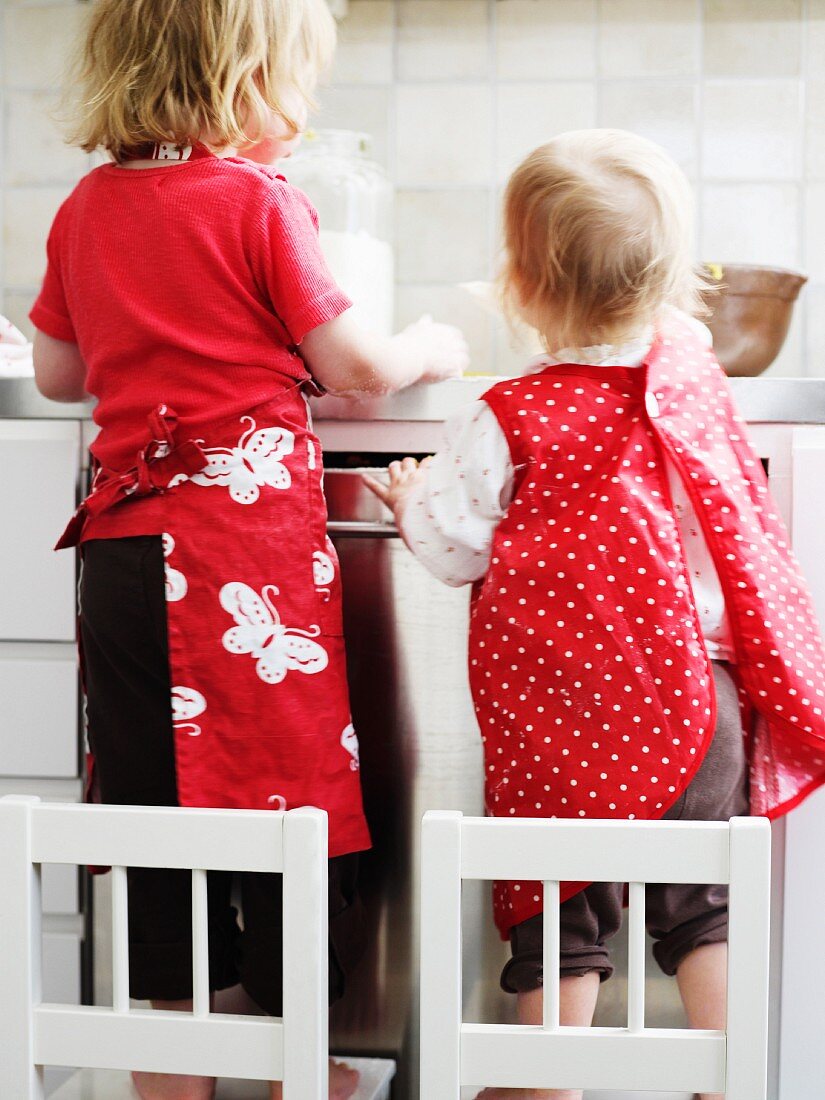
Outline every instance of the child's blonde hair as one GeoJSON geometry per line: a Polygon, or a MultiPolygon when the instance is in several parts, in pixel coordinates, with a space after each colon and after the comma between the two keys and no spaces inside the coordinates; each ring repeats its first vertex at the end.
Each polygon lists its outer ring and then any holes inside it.
{"type": "Polygon", "coordinates": [[[250,145],[262,136],[274,111],[294,137],[300,128],[299,117],[311,103],[318,76],[332,60],[336,37],[335,25],[325,0],[96,0],[76,76],[82,94],[73,141],[89,152],[103,147],[117,159],[129,149],[164,140],[186,145],[203,134],[214,148],[250,145]]]}
{"type": "Polygon", "coordinates": [[[504,203],[505,264],[502,273],[502,289],[506,307],[539,331],[548,350],[606,342],[619,342],[654,322],[662,307],[669,305],[695,315],[702,314],[704,281],[693,261],[693,203],[689,184],[680,169],[659,146],[632,133],[616,130],[594,129],[564,133],[531,153],[509,180],[504,203]]]}

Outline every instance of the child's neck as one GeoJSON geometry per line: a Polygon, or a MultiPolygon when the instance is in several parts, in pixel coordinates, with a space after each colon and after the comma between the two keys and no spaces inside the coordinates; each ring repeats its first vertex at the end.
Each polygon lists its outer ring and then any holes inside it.
{"type": "MultiPolygon", "coordinates": [[[[164,167],[177,167],[186,161],[174,158],[170,159],[153,159],[141,157],[118,162],[120,167],[130,169],[142,169],[164,167]]],[[[199,138],[198,143],[206,147],[213,156],[220,159],[238,156],[238,148],[227,146],[220,148],[211,147],[207,141],[199,138]]]]}
{"type": "Polygon", "coordinates": [[[557,346],[549,353],[556,358],[563,354],[567,355],[571,353],[581,354],[591,352],[603,354],[607,352],[616,352],[625,349],[634,349],[651,343],[653,338],[654,326],[650,324],[630,332],[626,331],[622,332],[608,333],[603,332],[595,333],[591,336],[585,336],[578,342],[564,346],[557,346]]]}

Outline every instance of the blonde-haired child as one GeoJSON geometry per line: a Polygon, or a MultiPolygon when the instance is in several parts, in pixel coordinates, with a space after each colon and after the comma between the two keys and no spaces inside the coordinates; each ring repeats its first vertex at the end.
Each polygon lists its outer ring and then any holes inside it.
{"type": "MultiPolygon", "coordinates": [[[[777,817],[825,781],[822,645],[810,599],[767,491],[765,475],[735,409],[705,328],[682,310],[696,310],[703,283],[691,264],[691,204],[687,182],[662,149],[627,132],[593,130],[563,134],[532,153],[510,179],[505,198],[504,299],[518,319],[537,329],[547,350],[519,378],[503,380],[447,426],[445,448],[419,467],[410,459],[390,467],[391,485],[370,484],[393,511],[408,547],[445,584],[474,583],[470,629],[470,680],[485,750],[486,810],[495,816],[700,820],[755,813],[777,817]]],[[[645,913],[660,966],[676,977],[692,1027],[724,1028],[727,894],[721,886],[649,886],[645,913]]],[[[623,884],[568,883],[561,890],[561,1023],[590,1025],[600,982],[613,972],[607,942],[621,924],[623,884]]],[[[542,901],[534,882],[499,882],[494,890],[495,920],[514,953],[501,978],[504,989],[518,994],[519,1019],[531,1025],[542,1022],[542,901]]],[[[580,1100],[577,1090],[483,1090],[484,1100],[510,1096],[580,1100]]]]}
{"type": "MultiPolygon", "coordinates": [[[[42,393],[59,401],[96,396],[95,483],[60,542],[82,547],[80,628],[95,798],[113,803],[284,809],[309,804],[328,810],[330,850],[330,998],[339,998],[359,947],[355,854],[370,845],[360,794],[358,745],[348,706],[338,563],[326,531],[322,457],[306,400],[311,392],[387,391],[460,373],[467,360],[464,340],[455,329],[423,320],[390,340],[363,330],[349,317],[349,301],[332,280],[319,246],[316,214],[306,197],[266,164],[288,154],[305,124],[318,74],[332,55],[335,31],[325,0],[99,0],[92,11],[78,82],[82,94],[75,139],[85,150],[106,149],[112,158],[83,179],[58,212],[49,237],[47,275],[34,309],[36,379],[42,393]]],[[[279,1015],[281,1004],[281,911],[278,879],[264,875],[242,875],[243,932],[237,925],[227,875],[213,874],[209,881],[210,981],[215,991],[240,982],[265,1011],[279,1015]]],[[[131,994],[172,1010],[191,1007],[191,908],[188,877],[175,871],[129,871],[131,994]]],[[[138,1073],[134,1079],[143,1100],[211,1100],[216,1084],[207,1078],[138,1073]]],[[[330,1097],[345,1100],[357,1087],[357,1075],[343,1065],[331,1066],[330,1097]]]]}

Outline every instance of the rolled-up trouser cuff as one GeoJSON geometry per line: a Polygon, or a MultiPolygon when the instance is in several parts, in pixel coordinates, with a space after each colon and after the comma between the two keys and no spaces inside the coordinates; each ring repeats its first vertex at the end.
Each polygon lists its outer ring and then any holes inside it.
{"type": "Polygon", "coordinates": [[[664,937],[656,941],[653,946],[653,954],[659,966],[666,975],[673,976],[685,957],[701,946],[727,941],[728,931],[728,909],[726,907],[703,914],[676,927],[664,937]]]}
{"type": "MultiPolygon", "coordinates": [[[[504,991],[510,993],[521,993],[528,992],[543,987],[543,959],[541,950],[527,950],[511,958],[503,969],[501,977],[501,986],[504,991]]],[[[597,945],[591,948],[584,948],[574,951],[562,951],[560,957],[559,977],[563,978],[583,976],[592,972],[599,972],[600,981],[605,981],[612,975],[614,968],[606,947],[597,945]]]]}

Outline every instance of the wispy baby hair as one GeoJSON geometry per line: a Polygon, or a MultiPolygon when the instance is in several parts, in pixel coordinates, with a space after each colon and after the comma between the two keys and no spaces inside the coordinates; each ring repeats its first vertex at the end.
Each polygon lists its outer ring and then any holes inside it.
{"type": "Polygon", "coordinates": [[[605,342],[618,342],[652,323],[665,305],[702,315],[704,281],[693,261],[693,199],[687,179],[673,160],[657,144],[622,130],[593,129],[563,133],[530,154],[510,178],[504,201],[505,264],[501,276],[506,307],[539,331],[549,350],[605,342]]]}
{"type": "Polygon", "coordinates": [[[103,147],[117,159],[128,149],[163,140],[186,145],[203,134],[215,148],[248,145],[261,137],[273,112],[284,120],[288,131],[297,132],[303,108],[310,105],[319,74],[330,63],[335,47],[335,23],[324,0],[97,0],[91,15],[77,74],[80,97],[73,141],[89,152],[103,147]]]}

